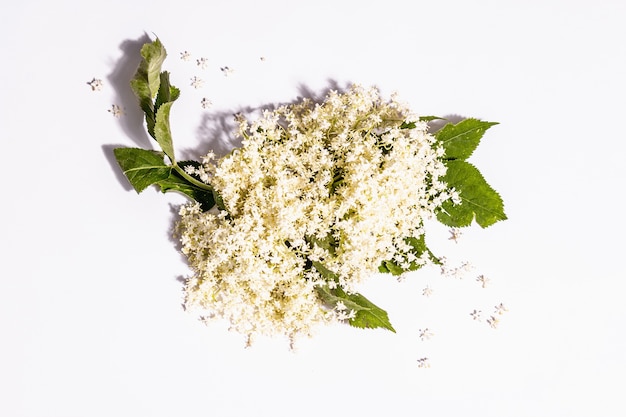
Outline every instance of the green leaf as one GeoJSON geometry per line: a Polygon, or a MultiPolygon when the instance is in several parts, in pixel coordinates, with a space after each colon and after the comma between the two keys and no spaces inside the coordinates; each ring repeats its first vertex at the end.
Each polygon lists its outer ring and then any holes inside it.
{"type": "Polygon", "coordinates": [[[159,89],[154,105],[154,111],[157,112],[161,105],[168,102],[172,102],[176,100],[180,95],[180,90],[170,84],[169,77],[169,72],[163,71],[160,75],[160,85],[159,89]]]}
{"type": "Polygon", "coordinates": [[[170,176],[171,167],[165,164],[164,159],[164,154],[161,152],[136,148],[115,148],[114,154],[122,170],[138,194],[150,185],[166,179],[170,176]]]}
{"type": "Polygon", "coordinates": [[[154,130],[155,138],[163,151],[168,157],[173,164],[175,163],[174,152],[169,120],[170,110],[173,102],[168,102],[162,104],[156,114],[156,122],[154,130]]]}
{"type": "Polygon", "coordinates": [[[326,304],[334,308],[340,300],[345,305],[347,309],[355,311],[355,317],[349,320],[349,324],[354,327],[363,328],[384,328],[395,333],[395,330],[389,320],[387,312],[378,307],[362,295],[357,293],[351,294],[347,294],[339,287],[331,289],[327,286],[315,287],[321,300],[326,304]]]}
{"type": "Polygon", "coordinates": [[[144,44],[141,49],[142,60],[133,78],[130,82],[131,88],[138,99],[141,107],[144,112],[147,126],[149,134],[154,137],[155,110],[153,100],[159,89],[161,67],[166,57],[166,51],[158,38],[153,42],[144,44]]]}
{"type": "Polygon", "coordinates": [[[312,261],[312,264],[319,273],[325,278],[330,281],[338,282],[339,278],[337,274],[336,274],[332,271],[326,268],[323,264],[318,261],[312,261]]]}
{"type": "Polygon", "coordinates": [[[441,179],[457,191],[461,200],[460,204],[455,205],[451,200],[444,202],[437,214],[437,219],[442,223],[451,227],[462,227],[470,225],[474,218],[480,226],[484,228],[507,218],[504,212],[504,205],[500,196],[486,181],[476,167],[466,161],[453,160],[445,162],[447,169],[446,175],[441,179]]]}
{"type": "Polygon", "coordinates": [[[406,272],[403,268],[398,265],[393,261],[387,260],[388,261],[383,261],[383,266],[384,264],[385,269],[393,275],[400,275],[406,272]]]}
{"type": "MultiPolygon", "coordinates": [[[[425,240],[425,235],[423,234],[418,238],[406,238],[405,240],[412,248],[409,252],[413,253],[416,257],[420,258],[425,253],[427,253],[430,260],[435,264],[440,265],[441,261],[434,255],[426,245],[425,240]]],[[[405,269],[392,260],[384,260],[378,268],[379,272],[384,273],[390,273],[393,275],[400,275],[405,272],[420,269],[423,265],[416,262],[411,262],[409,268],[405,269]]]]}
{"type": "Polygon", "coordinates": [[[436,116],[420,116],[419,119],[420,121],[424,121],[428,122],[436,120],[446,120],[446,119],[436,116]]]}
{"type": "Polygon", "coordinates": [[[469,158],[478,145],[485,131],[490,127],[497,124],[496,122],[486,122],[471,118],[455,124],[448,123],[442,129],[435,133],[435,137],[443,146],[445,150],[445,157],[449,159],[457,159],[464,160],[469,158]]]}
{"type": "MultiPolygon", "coordinates": [[[[424,253],[428,253],[429,260],[438,266],[442,263],[436,255],[427,247],[425,240],[425,234],[423,234],[418,238],[411,237],[406,239],[406,242],[412,246],[413,248],[412,252],[418,257],[421,257],[424,253]]],[[[416,267],[412,267],[411,270],[419,269],[422,265],[416,264],[416,267]]]]}
{"type": "Polygon", "coordinates": [[[203,211],[209,211],[215,204],[215,202],[212,191],[204,190],[197,187],[191,184],[174,170],[172,170],[167,178],[157,182],[156,184],[160,186],[162,192],[174,191],[182,193],[200,204],[203,211]]]}
{"type": "Polygon", "coordinates": [[[328,233],[323,239],[319,239],[314,236],[307,237],[307,241],[312,244],[314,244],[323,249],[327,250],[331,255],[335,255],[335,250],[337,243],[335,239],[331,233],[328,233]]]}
{"type": "Polygon", "coordinates": [[[150,99],[154,99],[159,89],[160,79],[161,67],[167,55],[166,50],[158,38],[154,42],[143,44],[141,51],[142,60],[136,73],[132,81],[143,84],[142,91],[148,91],[150,99]]]}

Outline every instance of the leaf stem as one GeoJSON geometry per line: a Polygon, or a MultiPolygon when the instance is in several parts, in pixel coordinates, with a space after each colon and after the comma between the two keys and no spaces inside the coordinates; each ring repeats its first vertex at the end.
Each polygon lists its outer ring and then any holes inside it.
{"type": "Polygon", "coordinates": [[[204,190],[210,191],[214,191],[212,187],[209,185],[197,180],[185,172],[183,168],[181,168],[178,164],[174,163],[172,166],[182,177],[193,185],[204,190]]]}

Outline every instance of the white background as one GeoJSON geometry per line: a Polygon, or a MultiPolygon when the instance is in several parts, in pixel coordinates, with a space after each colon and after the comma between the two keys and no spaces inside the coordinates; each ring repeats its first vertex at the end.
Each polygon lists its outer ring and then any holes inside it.
{"type": "Polygon", "coordinates": [[[626,367],[623,188],[624,120],[626,89],[626,4],[622,1],[340,1],[24,1],[0,5],[1,80],[0,129],[3,156],[0,255],[0,416],[318,416],[322,415],[401,416],[623,416],[626,367]],[[175,148],[185,156],[197,156],[228,136],[217,125],[241,109],[292,100],[301,95],[351,83],[377,84],[385,95],[395,90],[421,114],[456,115],[501,122],[488,131],[472,160],[504,198],[509,220],[484,230],[476,226],[466,230],[458,245],[448,240],[448,230],[434,227],[429,231],[433,249],[455,261],[470,260],[477,268],[463,281],[440,277],[437,270],[423,270],[399,283],[388,277],[375,278],[363,292],[388,311],[398,333],[356,330],[345,326],[325,327],[290,353],[284,340],[262,340],[245,350],[243,338],[219,322],[206,327],[181,309],[181,277],[189,273],[170,236],[175,210],[185,199],[151,189],[137,196],[123,179],[110,154],[114,146],[149,146],[128,82],[137,65],[139,44],[157,34],[170,53],[165,65],[183,95],[171,111],[175,148]],[[488,314],[499,301],[510,307],[496,331],[468,316],[474,307],[488,314]],[[473,279],[480,272],[491,278],[493,285],[483,290],[473,279]],[[125,107],[126,115],[117,120],[107,111],[113,103],[125,107]],[[94,77],[103,79],[104,90],[94,93],[86,83],[94,77]],[[430,341],[420,341],[417,330],[427,327],[436,334],[430,341]],[[188,82],[195,75],[205,80],[204,87],[195,91],[188,82]],[[199,106],[203,96],[214,102],[208,111],[199,106]],[[417,368],[421,357],[429,357],[431,368],[417,368]],[[194,63],[200,56],[209,59],[204,71],[194,63]],[[420,294],[427,284],[435,290],[429,299],[420,294]],[[236,70],[228,78],[219,70],[226,65],[236,70]],[[188,63],[178,58],[185,49],[193,55],[188,63]]]}

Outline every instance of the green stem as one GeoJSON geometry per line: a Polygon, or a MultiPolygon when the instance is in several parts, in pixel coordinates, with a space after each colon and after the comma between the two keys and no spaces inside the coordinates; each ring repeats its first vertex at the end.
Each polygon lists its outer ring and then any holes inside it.
{"type": "Polygon", "coordinates": [[[193,185],[204,190],[211,191],[213,191],[213,188],[209,185],[197,180],[188,174],[179,166],[175,163],[173,163],[172,166],[180,175],[193,185]]]}

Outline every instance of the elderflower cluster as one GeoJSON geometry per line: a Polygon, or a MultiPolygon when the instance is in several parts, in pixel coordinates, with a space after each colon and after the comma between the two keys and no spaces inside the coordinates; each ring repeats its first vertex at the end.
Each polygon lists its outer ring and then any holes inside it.
{"type": "Polygon", "coordinates": [[[310,335],[314,325],[353,318],[355,313],[342,303],[330,307],[323,304],[317,294],[316,286],[340,287],[348,294],[356,291],[358,284],[377,271],[382,261],[391,260],[407,270],[411,263],[424,264],[428,259],[418,259],[411,251],[406,238],[419,238],[423,233],[423,220],[430,217],[441,203],[457,196],[440,179],[446,172],[440,158],[444,152],[427,131],[427,125],[394,98],[384,102],[376,89],[354,86],[344,93],[331,91],[322,104],[307,100],[268,111],[252,124],[240,119],[239,133],[243,136],[242,146],[218,161],[213,154],[206,155],[200,167],[187,167],[187,171],[211,185],[223,201],[223,207],[203,212],[198,204],[183,205],[178,228],[183,250],[195,274],[187,280],[185,305],[210,317],[220,317],[229,320],[233,329],[247,336],[283,334],[291,338],[301,334],[310,335]],[[327,271],[318,271],[314,265],[323,265],[327,271]],[[328,271],[337,279],[328,279],[328,271]]]}

